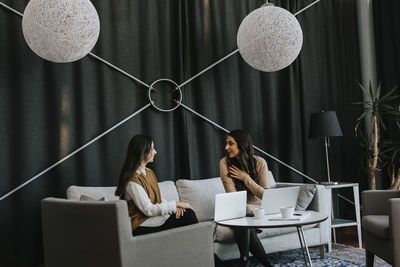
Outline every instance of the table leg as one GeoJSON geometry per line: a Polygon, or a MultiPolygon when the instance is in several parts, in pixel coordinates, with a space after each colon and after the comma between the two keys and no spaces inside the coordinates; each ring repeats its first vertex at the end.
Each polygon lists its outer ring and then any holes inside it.
{"type": "Polygon", "coordinates": [[[306,241],[304,233],[302,226],[300,226],[300,230],[303,240],[306,250],[309,262],[310,263],[310,267],[312,267],[312,262],[310,254],[307,243],[306,242],[306,241]]]}
{"type": "Polygon", "coordinates": [[[300,227],[299,226],[295,227],[297,228],[297,231],[301,247],[302,253],[307,267],[307,261],[304,251],[304,247],[303,242],[300,231],[300,227]]]}
{"type": "Polygon", "coordinates": [[[328,187],[327,190],[327,196],[326,200],[329,204],[330,202],[330,211],[328,220],[330,220],[329,226],[328,243],[328,252],[331,252],[332,248],[332,221],[334,217],[333,208],[332,190],[333,189],[328,187]]]}
{"type": "Polygon", "coordinates": [[[361,227],[360,216],[360,212],[359,193],[359,189],[358,184],[357,186],[353,186],[353,192],[354,198],[356,219],[357,225],[358,240],[359,244],[359,248],[362,248],[362,242],[361,227]]]}
{"type": "MultiPolygon", "coordinates": [[[[337,243],[337,229],[334,227],[332,227],[332,223],[335,218],[335,210],[337,206],[338,208],[338,194],[337,189],[331,189],[332,191],[332,196],[331,219],[331,226],[333,237],[333,242],[336,243],[337,243]]],[[[338,211],[337,209],[336,211],[338,211]]]]}
{"type": "Polygon", "coordinates": [[[302,226],[297,226],[297,229],[302,250],[305,262],[305,266],[308,266],[313,267],[312,262],[308,247],[306,241],[304,233],[302,226]],[[304,253],[304,249],[305,247],[305,251],[306,249],[307,258],[306,258],[304,253]],[[304,248],[303,249],[303,245],[304,243],[304,248]],[[308,258],[308,261],[307,263],[307,259],[308,258]]]}

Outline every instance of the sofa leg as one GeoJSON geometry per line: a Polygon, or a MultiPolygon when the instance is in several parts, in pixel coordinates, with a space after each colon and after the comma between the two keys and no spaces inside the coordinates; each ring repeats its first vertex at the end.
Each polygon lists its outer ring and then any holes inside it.
{"type": "Polygon", "coordinates": [[[320,255],[320,258],[323,259],[325,258],[325,245],[321,244],[323,245],[318,246],[320,255]]]}
{"type": "Polygon", "coordinates": [[[367,250],[366,251],[366,266],[369,267],[373,267],[374,265],[374,254],[371,252],[367,250]]]}

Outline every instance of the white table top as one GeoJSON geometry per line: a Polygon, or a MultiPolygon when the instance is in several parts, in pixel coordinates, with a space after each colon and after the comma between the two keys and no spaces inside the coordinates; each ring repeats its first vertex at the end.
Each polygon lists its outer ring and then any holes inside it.
{"type": "Polygon", "coordinates": [[[260,228],[271,228],[288,227],[299,226],[317,223],[321,222],[327,219],[329,217],[319,212],[312,211],[308,211],[310,214],[303,219],[294,221],[292,220],[288,221],[284,220],[275,221],[269,220],[269,218],[276,218],[276,215],[265,215],[263,219],[257,219],[254,217],[244,217],[240,218],[221,221],[217,221],[216,223],[223,226],[234,227],[260,228]]]}

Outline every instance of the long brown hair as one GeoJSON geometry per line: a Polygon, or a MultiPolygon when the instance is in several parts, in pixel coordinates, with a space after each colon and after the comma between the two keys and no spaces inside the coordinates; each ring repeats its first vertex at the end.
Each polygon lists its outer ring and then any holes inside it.
{"type": "MultiPolygon", "coordinates": [[[[228,165],[235,165],[240,169],[248,173],[253,180],[259,175],[256,171],[256,161],[254,153],[253,143],[251,137],[246,131],[241,129],[238,129],[231,132],[227,135],[235,139],[239,150],[239,154],[237,158],[229,158],[228,154],[226,154],[226,161],[228,165]]],[[[249,195],[251,194],[242,181],[235,179],[233,179],[235,186],[237,190],[247,190],[249,195]]]]}
{"type": "Polygon", "coordinates": [[[116,196],[122,197],[126,189],[127,184],[134,174],[139,167],[142,161],[146,159],[150,152],[153,141],[151,137],[144,135],[135,135],[130,141],[127,151],[126,157],[119,176],[118,183],[115,193],[116,196]]]}

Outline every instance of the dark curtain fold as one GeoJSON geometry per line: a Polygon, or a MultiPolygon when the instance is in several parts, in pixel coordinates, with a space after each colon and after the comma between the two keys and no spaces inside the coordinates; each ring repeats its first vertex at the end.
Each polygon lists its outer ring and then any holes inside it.
{"type": "MultiPolygon", "coordinates": [[[[317,180],[327,180],[322,140],[308,140],[309,113],[324,110],[336,110],[345,136],[333,139],[330,151],[332,177],[338,180],[364,182],[358,179],[358,145],[352,133],[356,115],[350,109],[350,103],[361,100],[361,93],[354,82],[360,75],[355,1],[351,0],[333,0],[321,2],[297,17],[303,30],[304,42],[299,58],[287,68],[275,73],[262,73],[248,66],[238,53],[181,88],[184,104],[229,130],[244,128],[248,130],[257,146],[317,180]]],[[[0,138],[1,154],[0,195],[3,195],[125,118],[148,103],[148,89],[89,56],[73,63],[58,64],[45,61],[34,54],[26,44],[21,31],[21,18],[0,6],[0,138]]],[[[218,163],[224,151],[225,133],[179,106],[174,112],[162,113],[152,108],[147,109],[126,123],[0,203],[1,243],[0,266],[34,266],[43,263],[40,212],[40,200],[48,196],[65,197],[65,191],[69,185],[114,186],[130,139],[135,134],[143,133],[153,136],[158,153],[152,166],[159,180],[200,179],[219,176],[218,163]]],[[[237,30],[243,18],[253,10],[261,6],[265,1],[213,0],[181,0],[159,1],[121,0],[117,1],[93,0],[101,21],[100,37],[92,52],[149,84],[160,78],[168,78],[180,84],[237,48],[236,43],[237,30]]],[[[302,177],[266,157],[269,166],[278,181],[305,181],[302,177]]],[[[290,1],[274,1],[293,13],[312,2],[304,0],[290,1]]],[[[3,2],[22,12],[28,1],[8,0],[3,2]]]]}
{"type": "MultiPolygon", "coordinates": [[[[400,19],[398,15],[400,8],[400,2],[395,0],[373,0],[373,13],[375,29],[375,39],[378,82],[381,82],[383,92],[388,92],[394,87],[400,85],[400,36],[399,32],[400,28],[400,19]]],[[[396,92],[400,93],[399,87],[396,92]]]]}
{"type": "MultiPolygon", "coordinates": [[[[351,0],[344,1],[325,1],[299,18],[306,32],[303,48],[300,56],[301,102],[303,140],[304,144],[303,155],[305,159],[305,167],[311,176],[321,176],[322,173],[326,173],[325,159],[322,155],[323,143],[321,139],[308,139],[309,114],[323,110],[335,110],[343,133],[343,137],[331,138],[331,177],[336,180],[341,178],[360,182],[362,188],[366,183],[366,179],[356,179],[361,176],[358,171],[360,150],[354,135],[354,130],[357,114],[351,104],[361,98],[361,93],[355,82],[360,76],[356,7],[356,2],[351,0]]],[[[325,180],[327,175],[322,175],[325,180]]]]}
{"type": "MultiPolygon", "coordinates": [[[[400,94],[400,40],[400,36],[399,32],[400,28],[400,19],[398,15],[400,8],[400,2],[393,0],[384,1],[376,0],[373,3],[373,10],[375,37],[375,44],[377,71],[377,82],[381,84],[381,95],[387,93],[395,87],[397,87],[395,94],[400,94]]],[[[381,140],[387,139],[399,133],[398,128],[393,121],[384,118],[388,130],[380,129],[381,140]]],[[[391,184],[392,177],[391,179],[390,169],[383,167],[381,172],[378,177],[382,175],[382,188],[388,188],[391,184]]]]}

